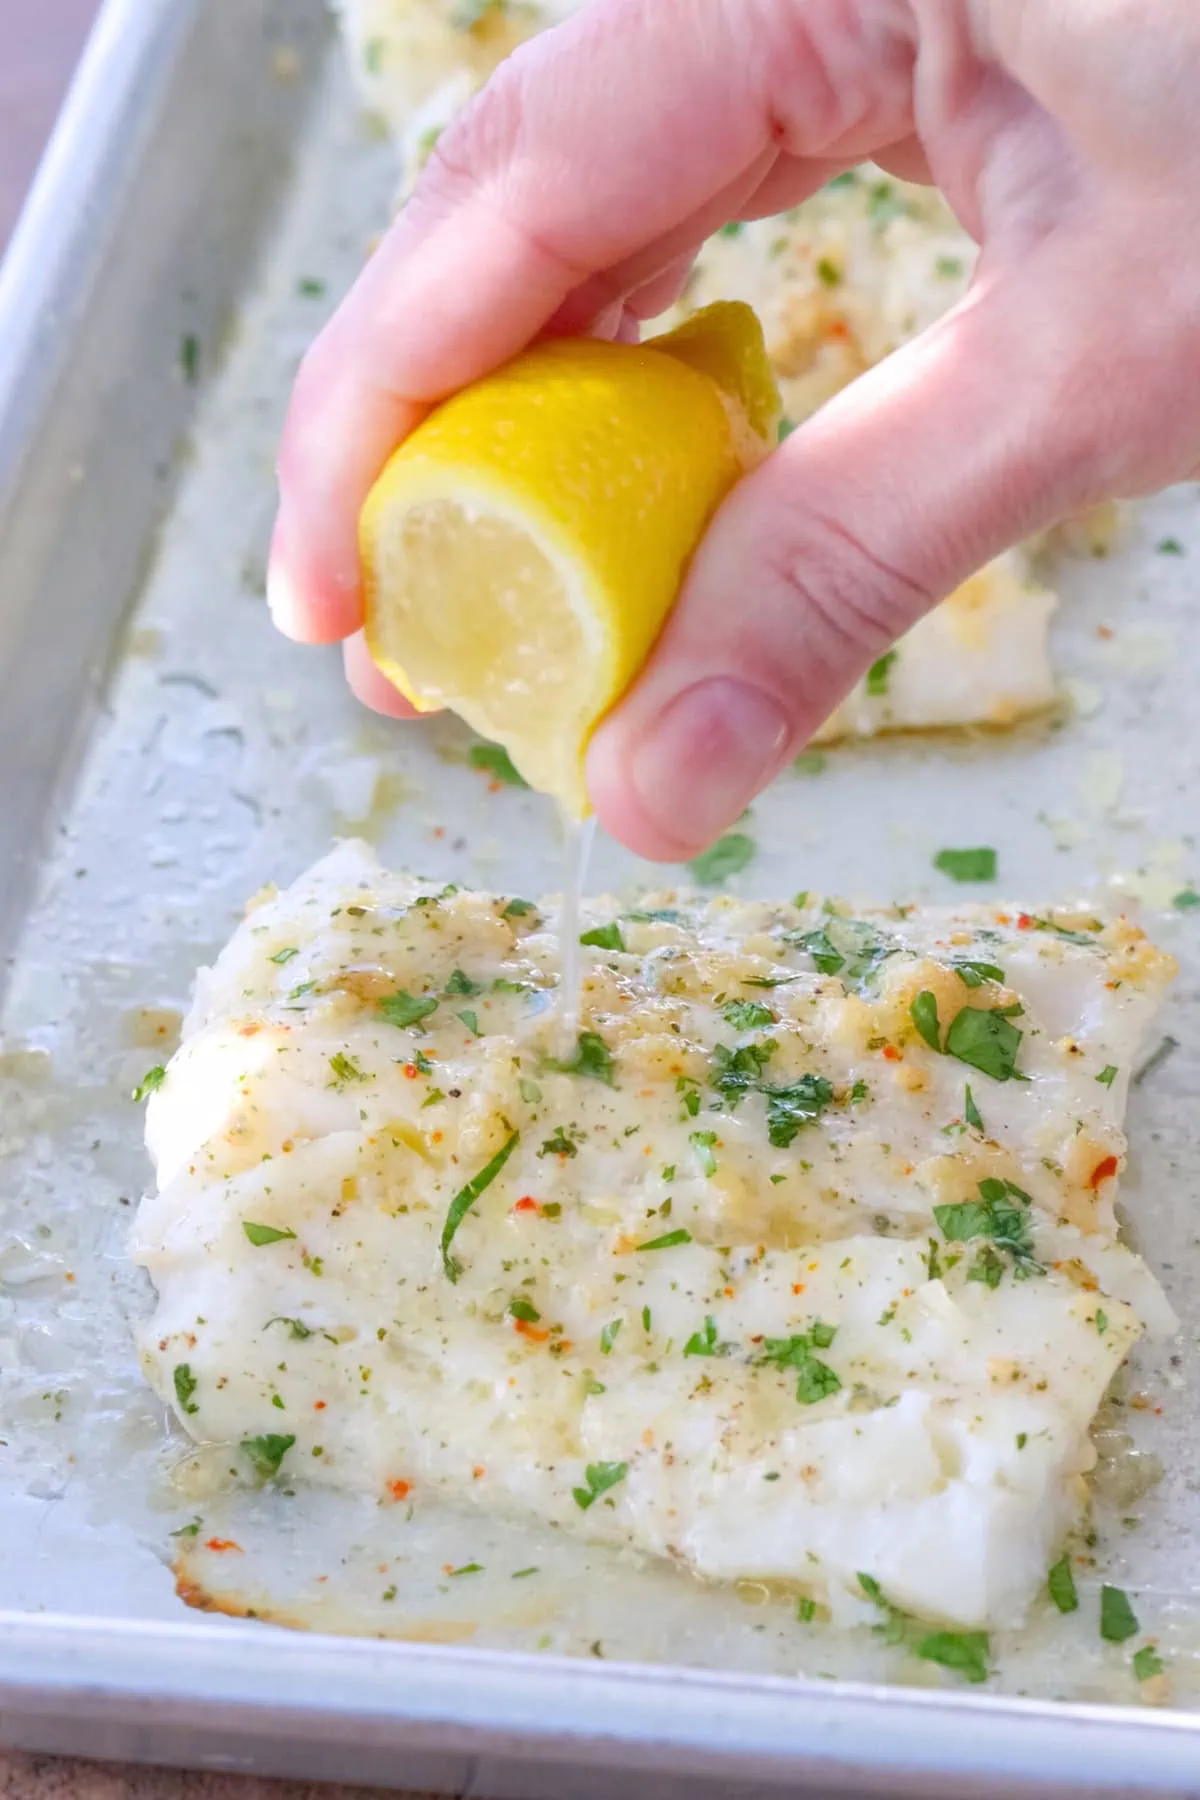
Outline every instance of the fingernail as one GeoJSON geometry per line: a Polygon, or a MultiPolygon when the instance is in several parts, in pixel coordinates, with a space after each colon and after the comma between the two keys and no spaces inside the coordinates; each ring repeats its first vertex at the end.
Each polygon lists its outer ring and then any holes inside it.
{"type": "Polygon", "coordinates": [[[277,543],[272,546],[268,567],[266,585],[266,597],[272,620],[278,630],[290,638],[299,638],[300,608],[277,543]]]}
{"type": "Polygon", "coordinates": [[[718,677],[703,682],[677,695],[633,753],[630,766],[631,782],[643,809],[665,837],[698,849],[705,847],[727,827],[774,774],[790,736],[790,723],[780,704],[766,693],[734,679],[718,677]]]}

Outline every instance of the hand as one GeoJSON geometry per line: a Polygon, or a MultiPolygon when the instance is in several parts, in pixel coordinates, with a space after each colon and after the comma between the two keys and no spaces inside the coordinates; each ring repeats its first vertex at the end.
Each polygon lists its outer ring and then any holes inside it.
{"type": "Polygon", "coordinates": [[[349,680],[366,703],[399,715],[408,710],[363,651],[355,520],[385,457],[430,405],[550,331],[630,335],[677,296],[699,244],[725,220],[769,214],[802,200],[840,169],[870,155],[895,174],[938,183],[983,250],[969,295],[947,317],[835,398],[727,498],[696,555],[676,610],[642,676],[593,740],[587,769],[595,806],[610,831],[643,854],[668,860],[692,855],[735,819],[889,644],[971,572],[1007,545],[1100,499],[1146,492],[1198,471],[1200,455],[1200,9],[1190,0],[659,0],[595,0],[583,13],[517,52],[441,139],[416,193],[300,370],[283,441],[270,593],[277,624],[305,642],[346,638],[349,680]]]}

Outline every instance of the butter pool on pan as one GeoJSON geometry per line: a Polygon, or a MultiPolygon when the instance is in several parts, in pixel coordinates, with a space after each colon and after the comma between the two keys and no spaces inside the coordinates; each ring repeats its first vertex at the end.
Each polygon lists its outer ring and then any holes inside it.
{"type": "Polygon", "coordinates": [[[869,1611],[860,1572],[904,1610],[962,1627],[1017,1624],[1087,1505],[1088,1426],[1112,1375],[1142,1330],[1170,1331],[1173,1316],[1149,1268],[1117,1240],[1114,1213],[1128,1075],[1174,967],[1128,922],[982,906],[869,912],[664,894],[629,912],[606,900],[589,907],[580,1033],[564,1046],[554,1001],[560,966],[556,902],[444,889],[385,872],[365,845],[345,844],[285,892],[261,898],[197,988],[183,1043],[151,1100],[146,1130],[159,1187],[141,1206],[132,1249],[159,1293],[141,1340],[146,1374],[196,1442],[225,1444],[246,1479],[320,1483],[389,1501],[458,1502],[661,1556],[708,1578],[785,1580],[845,1621],[869,1611]]]}

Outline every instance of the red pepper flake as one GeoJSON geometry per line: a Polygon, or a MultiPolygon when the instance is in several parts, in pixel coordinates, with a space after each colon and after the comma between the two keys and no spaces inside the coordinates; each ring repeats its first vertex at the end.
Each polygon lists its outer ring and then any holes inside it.
{"type": "Polygon", "coordinates": [[[1098,1189],[1101,1182],[1116,1175],[1118,1168],[1118,1158],[1114,1155],[1110,1154],[1095,1166],[1089,1179],[1089,1185],[1093,1190],[1098,1189]]]}
{"type": "Polygon", "coordinates": [[[527,1195],[522,1197],[514,1204],[513,1211],[517,1213],[540,1212],[539,1204],[533,1196],[527,1195]]]}
{"type": "Polygon", "coordinates": [[[434,827],[432,835],[437,839],[442,839],[446,836],[445,827],[434,827]]]}
{"type": "Polygon", "coordinates": [[[513,1319],[514,1330],[526,1337],[531,1341],[540,1343],[546,1341],[550,1335],[549,1330],[537,1327],[527,1320],[519,1319],[513,1319]]]}
{"type": "Polygon", "coordinates": [[[487,1473],[484,1465],[476,1465],[472,1471],[473,1479],[480,1479],[487,1473]]]}
{"type": "Polygon", "coordinates": [[[412,1080],[416,1079],[420,1072],[415,1063],[406,1063],[403,1067],[403,1073],[406,1078],[412,1080]]]}
{"type": "Polygon", "coordinates": [[[843,319],[836,319],[827,328],[826,335],[828,339],[843,341],[849,339],[851,335],[849,324],[843,319]]]}
{"type": "Polygon", "coordinates": [[[1112,628],[1106,625],[1099,625],[1096,629],[1096,636],[1105,640],[1109,640],[1113,638],[1114,632],[1112,628]]]}
{"type": "Polygon", "coordinates": [[[248,1038],[258,1034],[261,1029],[260,1023],[249,1023],[239,1028],[238,1034],[248,1038]]]}
{"type": "Polygon", "coordinates": [[[244,1553],[241,1546],[234,1540],[213,1537],[206,1542],[204,1547],[214,1553],[225,1553],[229,1552],[244,1553]]]}
{"type": "Polygon", "coordinates": [[[492,793],[500,793],[504,784],[497,779],[492,779],[487,784],[487,790],[492,793]]]}
{"type": "Polygon", "coordinates": [[[411,1491],[413,1485],[408,1481],[401,1479],[397,1479],[387,1482],[387,1489],[393,1499],[399,1502],[407,1498],[411,1491]]]}
{"type": "Polygon", "coordinates": [[[440,1129],[431,1133],[431,1141],[434,1143],[439,1143],[443,1141],[444,1133],[440,1129]]]}
{"type": "Polygon", "coordinates": [[[903,1059],[900,1051],[894,1046],[889,1044],[884,1046],[881,1054],[885,1060],[897,1062],[903,1059]]]}
{"type": "Polygon", "coordinates": [[[314,1410],[320,1411],[326,1409],[327,1404],[324,1400],[319,1400],[314,1403],[314,1410]]]}
{"type": "Polygon", "coordinates": [[[799,1295],[804,1291],[805,1285],[804,1283],[792,1283],[792,1290],[793,1295],[799,1295]]]}
{"type": "Polygon", "coordinates": [[[1018,929],[1023,930],[1028,930],[1033,928],[1034,920],[1032,916],[1026,913],[1022,913],[1018,915],[1017,922],[1018,929]]]}

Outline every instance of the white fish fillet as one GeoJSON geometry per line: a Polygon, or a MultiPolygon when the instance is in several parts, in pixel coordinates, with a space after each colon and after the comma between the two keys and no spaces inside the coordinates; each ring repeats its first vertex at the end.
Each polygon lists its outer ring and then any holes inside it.
{"type": "Polygon", "coordinates": [[[1129,1070],[1174,966],[1131,925],[989,907],[873,913],[661,895],[633,915],[597,901],[586,922],[607,929],[585,958],[579,1068],[555,1070],[556,906],[446,890],[384,872],[364,846],[348,844],[250,913],[213,969],[201,972],[183,1043],[150,1103],[146,1132],[159,1184],[140,1209],[132,1252],[155,1282],[159,1307],[141,1337],[146,1373],[197,1442],[249,1445],[241,1465],[389,1499],[446,1496],[675,1559],[705,1577],[787,1580],[846,1619],[868,1607],[857,1574],[873,1575],[894,1605],[965,1628],[1018,1622],[1086,1502],[1090,1422],[1111,1376],[1142,1329],[1171,1330],[1171,1312],[1145,1263],[1116,1241],[1113,1213],[1129,1070]],[[508,1146],[508,1158],[468,1206],[454,1200],[508,1146]]]}

